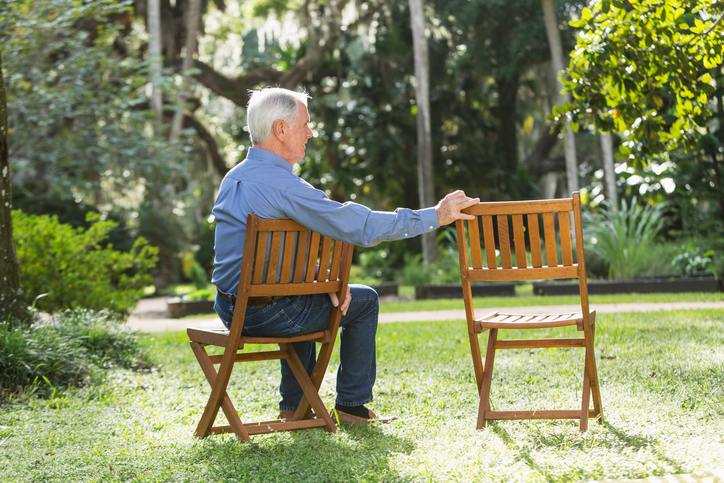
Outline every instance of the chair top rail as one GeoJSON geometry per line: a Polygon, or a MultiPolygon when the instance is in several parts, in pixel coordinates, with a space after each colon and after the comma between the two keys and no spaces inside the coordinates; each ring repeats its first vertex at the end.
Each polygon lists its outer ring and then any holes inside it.
{"type": "Polygon", "coordinates": [[[503,215],[501,214],[516,215],[542,213],[549,213],[573,211],[573,199],[564,199],[504,202],[482,202],[462,210],[464,213],[476,215],[503,215]]]}

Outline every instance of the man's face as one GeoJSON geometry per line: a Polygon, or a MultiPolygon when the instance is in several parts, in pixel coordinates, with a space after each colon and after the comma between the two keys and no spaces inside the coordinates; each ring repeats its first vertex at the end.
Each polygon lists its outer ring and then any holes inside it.
{"type": "Polygon", "coordinates": [[[283,143],[283,150],[282,157],[291,164],[294,164],[305,157],[305,147],[308,139],[314,135],[308,125],[310,118],[307,108],[302,102],[298,102],[299,114],[292,127],[285,123],[285,135],[283,143]]]}

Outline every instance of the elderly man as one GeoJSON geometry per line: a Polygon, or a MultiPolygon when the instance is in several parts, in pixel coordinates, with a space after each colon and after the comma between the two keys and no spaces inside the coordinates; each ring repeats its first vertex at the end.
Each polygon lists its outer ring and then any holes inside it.
{"type": "MultiPolygon", "coordinates": [[[[393,212],[378,212],[356,203],[337,203],[291,172],[292,166],[305,156],[305,145],[312,134],[307,106],[308,94],[279,88],[267,88],[252,92],[247,110],[247,122],[252,145],[245,160],[231,170],[223,179],[213,211],[216,220],[215,265],[212,282],[218,290],[214,308],[225,325],[230,326],[239,279],[247,216],[251,212],[268,219],[291,219],[324,235],[360,246],[372,246],[382,241],[405,239],[432,231],[457,219],[473,219],[460,211],[478,202],[459,191],[449,194],[434,207],[418,210],[400,208],[393,212]]],[[[339,421],[365,423],[379,419],[366,405],[372,401],[376,370],[375,338],[378,319],[378,294],[370,287],[352,284],[344,301],[338,301],[336,295],[311,295],[281,298],[264,305],[247,307],[243,334],[247,336],[293,336],[325,329],[333,305],[341,303],[340,364],[337,374],[337,395],[335,407],[339,421]]],[[[292,418],[303,394],[286,361],[282,361],[280,391],[281,397],[279,418],[292,418]]],[[[310,375],[316,360],[316,348],[313,342],[294,343],[294,348],[310,375]]]]}

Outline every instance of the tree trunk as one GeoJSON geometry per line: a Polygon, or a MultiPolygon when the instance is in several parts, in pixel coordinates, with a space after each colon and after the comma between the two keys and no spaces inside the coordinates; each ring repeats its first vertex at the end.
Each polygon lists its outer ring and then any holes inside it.
{"type": "Polygon", "coordinates": [[[149,50],[150,62],[150,73],[152,88],[151,108],[156,112],[160,125],[163,120],[163,113],[161,84],[162,70],[162,50],[161,13],[161,9],[160,0],[148,0],[148,31],[150,38],[149,50]]]}
{"type": "MultiPolygon", "coordinates": [[[[197,50],[197,32],[200,21],[200,0],[189,0],[188,9],[186,13],[187,17],[186,30],[186,52],[183,63],[183,71],[187,71],[193,67],[193,58],[197,50]]],[[[171,140],[175,139],[182,127],[184,114],[184,106],[190,82],[190,77],[184,74],[182,88],[182,95],[179,101],[178,109],[174,114],[170,136],[171,140]]]]}
{"type": "MultiPolygon", "coordinates": [[[[418,184],[420,208],[434,206],[435,202],[434,198],[431,141],[431,128],[429,90],[429,59],[425,27],[423,0],[409,0],[414,52],[415,65],[417,120],[418,157],[418,184]]],[[[423,258],[425,262],[432,263],[435,259],[434,233],[427,233],[422,236],[423,258]]]]}
{"type": "Polygon", "coordinates": [[[27,321],[30,317],[20,280],[20,267],[15,248],[12,220],[12,196],[9,160],[8,127],[6,97],[4,81],[2,70],[2,58],[0,49],[0,322],[12,319],[27,321]]]}
{"type": "MultiPolygon", "coordinates": [[[[551,55],[553,69],[557,80],[559,74],[564,68],[564,57],[561,39],[555,9],[554,0],[542,0],[542,5],[547,36],[551,55]]],[[[569,194],[579,190],[577,158],[576,154],[575,135],[571,128],[570,123],[566,123],[567,128],[564,139],[564,143],[566,164],[566,171],[568,183],[568,188],[569,194]]],[[[562,92],[563,86],[558,79],[559,104],[561,105],[570,99],[569,95],[562,92]]]]}
{"type": "Polygon", "coordinates": [[[602,162],[604,174],[604,185],[606,198],[612,207],[617,208],[618,206],[618,200],[616,182],[616,174],[614,168],[613,141],[613,135],[610,133],[600,133],[600,138],[602,157],[602,162]]]}

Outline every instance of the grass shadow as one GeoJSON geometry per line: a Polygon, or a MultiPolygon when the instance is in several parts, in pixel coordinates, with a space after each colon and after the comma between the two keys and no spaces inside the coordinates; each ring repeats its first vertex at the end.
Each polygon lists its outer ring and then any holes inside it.
{"type": "Polygon", "coordinates": [[[394,454],[410,454],[416,447],[414,442],[384,429],[381,425],[342,425],[334,435],[319,429],[253,436],[251,443],[243,443],[232,435],[212,436],[196,444],[191,459],[206,469],[203,477],[211,481],[277,482],[312,481],[326,482],[347,481],[412,481],[394,470],[389,460],[394,454]]]}

